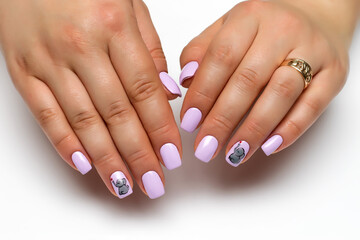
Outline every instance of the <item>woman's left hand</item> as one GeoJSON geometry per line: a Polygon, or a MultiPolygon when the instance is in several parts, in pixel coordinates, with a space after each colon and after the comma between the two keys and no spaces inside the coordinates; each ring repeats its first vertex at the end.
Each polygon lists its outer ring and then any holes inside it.
{"type": "Polygon", "coordinates": [[[228,163],[235,166],[247,161],[261,145],[267,155],[283,150],[292,144],[312,125],[342,88],[345,82],[348,66],[348,48],[350,44],[352,30],[356,22],[346,31],[345,27],[335,19],[328,18],[320,14],[316,15],[315,10],[309,13],[301,8],[279,1],[262,1],[254,0],[240,3],[188,44],[183,51],[181,58],[182,73],[180,80],[182,85],[189,88],[183,104],[181,114],[182,122],[181,127],[191,133],[201,124],[200,130],[195,141],[196,157],[207,163],[217,155],[239,123],[243,121],[226,148],[228,163]],[[297,70],[289,66],[281,66],[284,61],[293,58],[305,60],[311,67],[314,77],[310,86],[304,91],[304,79],[297,70]]]}

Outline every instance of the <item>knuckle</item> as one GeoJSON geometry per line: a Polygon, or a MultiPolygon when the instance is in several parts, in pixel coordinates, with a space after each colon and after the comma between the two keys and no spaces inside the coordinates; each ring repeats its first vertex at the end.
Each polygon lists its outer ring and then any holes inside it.
{"type": "Polygon", "coordinates": [[[303,102],[308,110],[309,110],[312,115],[312,116],[316,117],[320,115],[324,109],[325,108],[324,104],[320,100],[316,98],[312,98],[310,101],[310,99],[306,100],[303,102]]]}
{"type": "Polygon", "coordinates": [[[118,158],[117,154],[113,153],[105,153],[101,155],[100,156],[100,157],[94,159],[94,164],[98,167],[109,165],[110,167],[114,161],[115,163],[118,159],[118,158]]]}
{"type": "Polygon", "coordinates": [[[220,44],[216,46],[210,47],[209,52],[209,54],[212,60],[217,64],[233,65],[235,58],[233,52],[233,48],[231,44],[224,43],[220,43],[220,44]]]}
{"type": "Polygon", "coordinates": [[[131,116],[131,112],[132,112],[129,106],[123,102],[124,101],[119,100],[110,104],[107,109],[104,118],[105,122],[110,126],[114,126],[129,120],[131,116]]]}
{"type": "Polygon", "coordinates": [[[90,39],[88,33],[81,27],[77,27],[74,25],[66,25],[64,26],[63,26],[60,33],[55,35],[59,38],[59,39],[61,43],[64,47],[65,48],[75,52],[76,53],[80,53],[82,54],[87,53],[90,45],[90,39]]]}
{"type": "Polygon", "coordinates": [[[266,131],[260,121],[252,119],[251,119],[249,120],[248,120],[245,126],[248,133],[254,135],[258,139],[263,139],[266,135],[266,131]]]}
{"type": "Polygon", "coordinates": [[[290,99],[294,97],[296,93],[297,89],[297,87],[295,83],[294,85],[294,80],[288,77],[278,77],[275,81],[270,84],[270,87],[273,93],[278,96],[282,98],[290,99]]]}
{"type": "Polygon", "coordinates": [[[157,82],[154,81],[154,77],[150,74],[146,72],[142,72],[144,73],[139,73],[135,76],[134,80],[134,84],[131,87],[129,91],[130,98],[132,102],[141,102],[152,97],[156,92],[158,88],[157,82]]]}
{"type": "Polygon", "coordinates": [[[154,60],[165,60],[166,58],[162,48],[161,45],[157,44],[154,44],[158,46],[158,47],[153,48],[149,51],[151,55],[154,60]]]}
{"type": "Polygon", "coordinates": [[[73,134],[67,134],[60,137],[61,138],[56,139],[53,141],[53,145],[54,145],[56,149],[61,149],[63,145],[64,146],[68,146],[72,143],[74,139],[72,135],[73,134]]]}
{"type": "Polygon", "coordinates": [[[170,123],[170,120],[166,119],[164,119],[164,120],[152,129],[150,129],[147,131],[149,136],[155,138],[159,136],[166,136],[168,137],[172,135],[173,130],[170,123]]]}
{"type": "Polygon", "coordinates": [[[196,98],[198,102],[209,103],[209,104],[213,102],[214,100],[215,99],[206,92],[205,92],[200,89],[194,89],[193,91],[192,89],[192,93],[195,100],[196,98]]]}
{"type": "Polygon", "coordinates": [[[288,130],[287,130],[288,132],[293,134],[293,136],[300,136],[303,132],[304,131],[302,127],[296,122],[294,120],[290,120],[290,119],[286,121],[285,125],[288,130]]]}
{"type": "Polygon", "coordinates": [[[133,16],[133,11],[127,11],[126,9],[119,7],[118,3],[108,2],[103,2],[97,5],[97,20],[101,27],[105,27],[104,28],[113,32],[121,32],[129,21],[131,17],[135,18],[134,14],[133,16]]]}
{"type": "Polygon", "coordinates": [[[252,91],[257,91],[260,86],[259,81],[259,76],[256,71],[255,71],[250,68],[244,68],[239,71],[238,71],[233,75],[234,81],[237,87],[242,91],[247,91],[245,92],[252,91]]]}
{"type": "Polygon", "coordinates": [[[223,115],[216,114],[216,115],[212,117],[211,123],[212,127],[217,129],[224,130],[227,132],[231,132],[233,129],[233,121],[230,120],[227,116],[223,115]]]}
{"type": "Polygon", "coordinates": [[[71,124],[75,131],[79,131],[82,130],[87,129],[96,124],[99,122],[99,118],[98,118],[97,114],[91,111],[86,110],[78,113],[71,119],[71,124]]]}
{"type": "Polygon", "coordinates": [[[40,124],[40,125],[45,126],[52,122],[57,120],[59,116],[58,117],[58,112],[53,108],[45,108],[47,109],[42,109],[37,115],[38,120],[40,124]]]}
{"type": "Polygon", "coordinates": [[[131,169],[135,169],[141,166],[142,169],[144,166],[144,162],[150,162],[150,159],[151,157],[149,153],[146,149],[142,148],[139,148],[137,149],[129,154],[130,155],[126,156],[126,160],[131,169]]]}

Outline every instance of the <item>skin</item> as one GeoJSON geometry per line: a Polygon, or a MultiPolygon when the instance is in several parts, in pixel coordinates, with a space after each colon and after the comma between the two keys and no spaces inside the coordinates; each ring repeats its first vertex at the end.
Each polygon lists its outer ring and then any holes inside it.
{"type": "Polygon", "coordinates": [[[183,86],[189,87],[182,107],[181,119],[189,108],[196,107],[202,112],[203,116],[195,143],[195,150],[203,138],[208,135],[214,136],[219,143],[214,159],[229,139],[226,152],[239,140],[247,141],[251,149],[243,162],[247,161],[262,144],[270,137],[277,134],[282,136],[284,141],[277,152],[289,147],[313,124],[345,84],[348,68],[348,51],[360,11],[360,2],[356,0],[343,1],[339,0],[329,1],[292,1],[288,0],[268,1],[253,0],[240,3],[191,41],[183,50],[180,61],[183,68],[190,61],[197,61],[200,65],[194,77],[185,81],[183,86]],[[300,58],[309,63],[313,69],[314,77],[311,85],[304,91],[304,82],[302,76],[292,67],[279,67],[283,61],[289,58],[300,58]],[[243,119],[238,129],[235,129],[243,119]]]}
{"type": "Polygon", "coordinates": [[[85,0],[79,1],[65,0],[10,0],[0,0],[0,42],[13,82],[61,157],[70,165],[75,168],[71,158],[73,152],[82,151],[93,164],[109,190],[115,195],[110,180],[111,174],[116,171],[122,171],[133,185],[130,172],[141,189],[145,192],[141,179],[142,175],[149,171],[156,171],[164,181],[164,176],[159,162],[161,146],[166,143],[174,143],[181,153],[181,139],[168,100],[177,97],[165,91],[159,78],[159,73],[167,70],[166,62],[161,46],[159,38],[151,21],[149,13],[144,3],[140,0],[85,0]]]}

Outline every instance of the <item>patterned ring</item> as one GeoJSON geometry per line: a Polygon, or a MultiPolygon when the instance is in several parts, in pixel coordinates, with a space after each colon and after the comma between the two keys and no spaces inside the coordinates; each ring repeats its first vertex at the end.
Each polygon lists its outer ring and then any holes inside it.
{"type": "Polygon", "coordinates": [[[301,59],[291,58],[293,59],[288,59],[284,61],[281,65],[282,66],[289,66],[297,70],[302,76],[304,80],[304,89],[306,89],[310,84],[312,80],[313,76],[312,69],[310,65],[308,63],[301,59]]]}

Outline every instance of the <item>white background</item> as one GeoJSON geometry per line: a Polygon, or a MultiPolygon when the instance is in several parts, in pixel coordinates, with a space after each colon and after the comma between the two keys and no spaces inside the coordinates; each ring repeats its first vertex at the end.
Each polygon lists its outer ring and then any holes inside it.
{"type": "MultiPolygon", "coordinates": [[[[346,87],[312,128],[294,145],[286,151],[268,158],[260,151],[245,165],[236,169],[229,166],[223,159],[224,153],[209,165],[203,164],[193,157],[193,143],[195,135],[182,132],[184,151],[183,168],[170,172],[166,171],[167,185],[165,196],[158,200],[151,201],[136,188],[132,196],[122,201],[112,196],[105,187],[95,171],[83,177],[66,165],[57,155],[36,123],[12,85],[2,56],[0,60],[0,120],[0,239],[28,239],[31,235],[43,240],[45,235],[55,239],[142,239],[303,239],[310,236],[319,239],[360,239],[360,142],[359,138],[360,128],[360,93],[360,32],[358,28],[351,51],[351,72],[346,87]]],[[[195,36],[234,5],[237,0],[189,0],[173,1],[147,0],[168,58],[170,74],[177,79],[180,72],[178,60],[182,48],[195,36]]],[[[171,102],[178,122],[182,99],[171,102]]]]}

